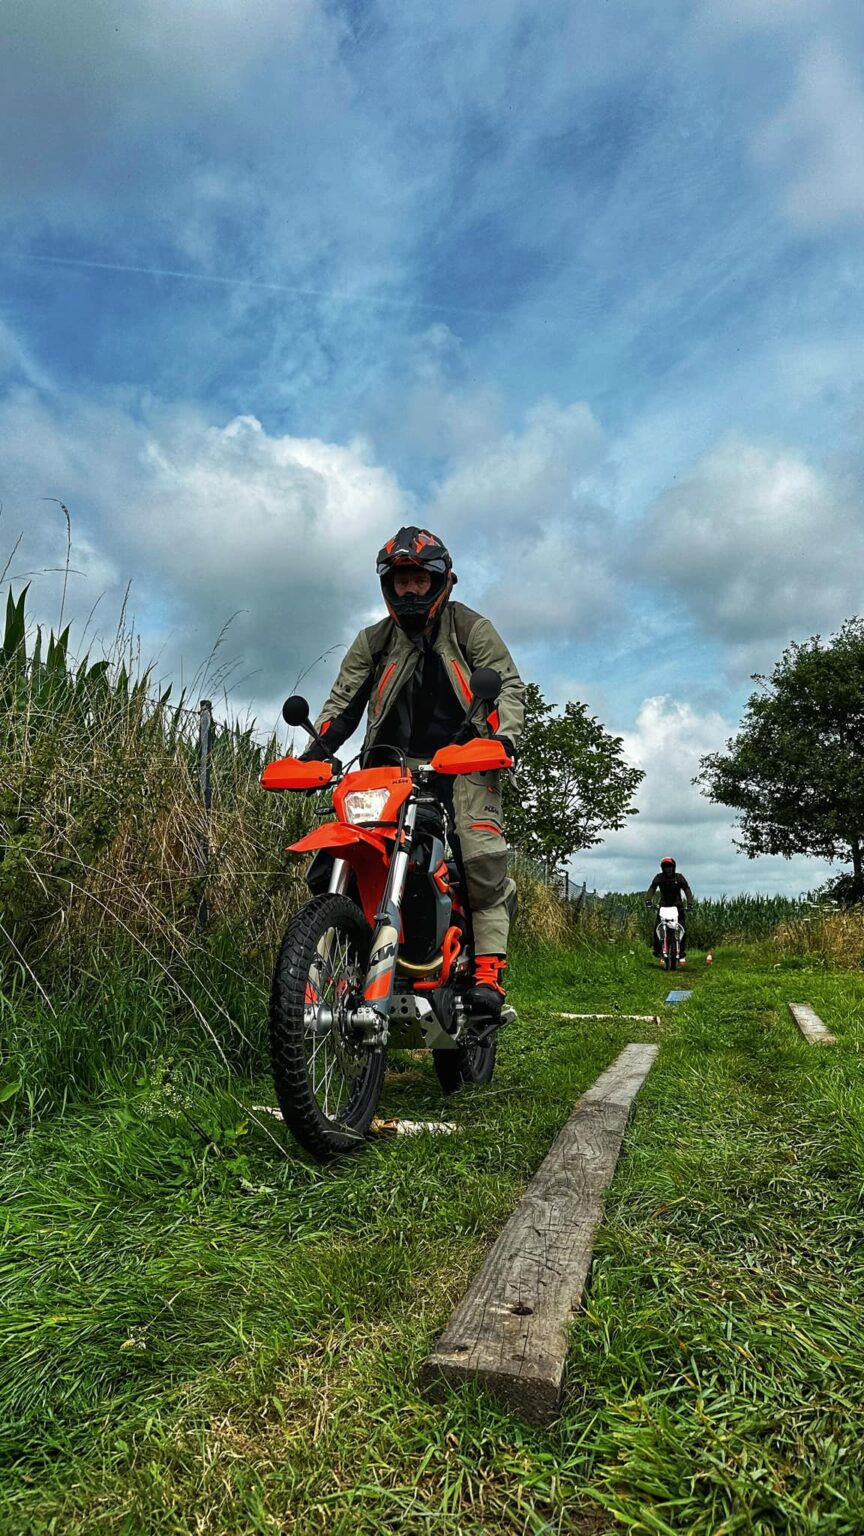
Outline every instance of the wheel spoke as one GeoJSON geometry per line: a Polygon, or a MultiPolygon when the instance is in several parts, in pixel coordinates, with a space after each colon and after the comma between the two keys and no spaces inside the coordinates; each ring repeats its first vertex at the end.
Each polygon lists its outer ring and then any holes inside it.
{"type": "Polygon", "coordinates": [[[348,934],[335,925],[323,931],[317,943],[315,956],[310,964],[306,989],[307,1009],[304,1036],[307,1069],[311,1090],[325,1117],[333,1121],[346,1108],[366,1066],[365,1050],[361,1042],[353,1038],[346,1021],[346,1006],[349,996],[361,988],[364,968],[348,934]],[[322,1015],[325,1008],[331,1019],[330,1028],[322,1029],[322,1015]]]}

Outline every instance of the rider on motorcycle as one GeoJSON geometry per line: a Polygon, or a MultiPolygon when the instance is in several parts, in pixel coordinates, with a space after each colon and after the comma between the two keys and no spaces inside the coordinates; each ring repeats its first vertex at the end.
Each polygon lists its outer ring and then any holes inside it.
{"type": "MultiPolygon", "coordinates": [[[[682,966],[685,962],[687,940],[684,922],[685,902],[691,907],[695,904],[695,898],[685,877],[676,870],[676,860],[670,856],[666,856],[660,860],[660,871],[654,877],[646,895],[646,901],[654,905],[653,898],[659,893],[659,906],[676,907],[681,934],[678,964],[682,966]]],[[[661,954],[660,942],[655,924],[653,939],[653,952],[655,957],[661,954]]]]}
{"type": "MultiPolygon", "coordinates": [[[[457,579],[448,550],[433,533],[407,525],[385,544],[377,556],[377,571],[389,617],[361,631],[350,646],[315,726],[332,752],[353,734],[368,706],[364,751],[376,744],[402,749],[410,767],[429,761],[436,750],[455,741],[462,731],[471,697],[469,679],[476,668],[494,668],[502,678],[500,696],[470,731],[500,740],[511,758],[523,726],[525,688],[511,655],[489,620],[450,597],[457,579]]],[[[463,873],[473,929],[474,975],[468,1003],[476,1010],[499,1014],[505,997],[503,979],[515,885],[508,875],[498,771],[439,780],[439,794],[449,802],[455,831],[455,854],[463,873]]],[[[315,743],[302,755],[308,759],[324,755],[315,743]]]]}

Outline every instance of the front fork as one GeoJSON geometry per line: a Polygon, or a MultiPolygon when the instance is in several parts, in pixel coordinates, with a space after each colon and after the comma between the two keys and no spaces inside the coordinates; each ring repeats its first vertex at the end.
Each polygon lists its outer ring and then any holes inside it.
{"type": "Polygon", "coordinates": [[[369,963],[365,979],[362,1004],[354,1010],[353,1023],[365,1033],[369,1047],[385,1047],[388,1039],[388,1024],[398,959],[402,901],[404,892],[418,806],[415,801],[407,806],[398,845],[392,860],[376,921],[369,963]]]}
{"type": "Polygon", "coordinates": [[[350,866],[345,859],[334,858],[328,888],[328,894],[344,894],[347,888],[350,872],[350,866]]]}

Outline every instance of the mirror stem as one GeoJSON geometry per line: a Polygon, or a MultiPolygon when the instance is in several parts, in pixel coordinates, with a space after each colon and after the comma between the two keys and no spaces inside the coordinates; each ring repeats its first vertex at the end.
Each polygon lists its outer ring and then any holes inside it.
{"type": "Polygon", "coordinates": [[[300,725],[322,750],[325,755],[326,759],[335,764],[337,761],[335,755],[327,745],[323,738],[317,731],[309,718],[305,719],[300,725]]]}

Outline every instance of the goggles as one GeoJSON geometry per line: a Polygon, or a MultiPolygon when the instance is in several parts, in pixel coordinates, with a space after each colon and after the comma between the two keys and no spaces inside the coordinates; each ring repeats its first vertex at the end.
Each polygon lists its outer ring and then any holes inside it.
{"type": "Polygon", "coordinates": [[[376,572],[379,577],[398,567],[413,567],[422,571],[441,573],[446,573],[448,568],[447,563],[443,558],[437,558],[418,560],[413,552],[406,550],[394,550],[385,559],[377,561],[376,572]]]}

